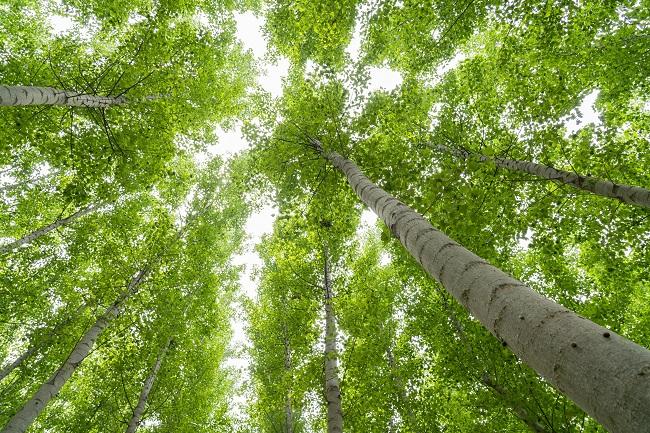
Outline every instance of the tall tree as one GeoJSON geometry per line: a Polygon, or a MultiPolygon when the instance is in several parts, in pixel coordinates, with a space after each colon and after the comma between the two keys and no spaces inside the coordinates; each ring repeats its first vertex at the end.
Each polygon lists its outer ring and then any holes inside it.
{"type": "Polygon", "coordinates": [[[39,344],[37,343],[46,344],[50,343],[48,340],[56,336],[59,330],[72,320],[77,320],[79,317],[87,308],[87,304],[82,304],[76,311],[72,312],[69,316],[62,319],[48,332],[46,337],[45,342],[37,342],[32,334],[31,336],[27,348],[18,356],[12,361],[0,369],[0,381],[1,381],[22,364],[37,351],[39,344]]]}
{"type": "Polygon", "coordinates": [[[132,416],[127,426],[126,433],[135,433],[141,422],[147,404],[148,398],[166,354],[173,342],[173,338],[168,338],[166,343],[159,353],[150,373],[147,377],[143,385],[136,407],[134,408],[132,416]]]}
{"type": "Polygon", "coordinates": [[[323,280],[325,321],[324,354],[324,392],[327,405],[327,429],[328,433],[336,433],[343,432],[343,415],[341,401],[340,381],[338,375],[338,370],[337,327],[335,314],[332,303],[334,296],[331,282],[328,250],[325,245],[323,248],[323,280]]]}
{"type": "Polygon", "coordinates": [[[647,406],[650,383],[646,371],[650,362],[650,351],[608,330],[578,316],[569,310],[544,297],[470,252],[433,227],[420,215],[369,181],[355,165],[334,151],[326,151],[317,140],[312,139],[313,148],[346,176],[350,185],[364,203],[372,209],[430,275],[437,280],[491,332],[524,361],[571,398],[588,413],[615,432],[641,429],[649,415],[642,408],[647,406]],[[593,376],[584,374],[586,365],[589,371],[598,372],[593,376]],[[571,329],[569,333],[558,331],[571,329]]]}
{"type": "Polygon", "coordinates": [[[147,266],[137,272],[128,283],[126,288],[110,306],[97,319],[93,326],[86,332],[75,346],[69,356],[49,380],[41,386],[38,390],[9,421],[2,430],[3,433],[20,433],[25,432],[47,405],[58,393],[80,364],[88,355],[93,348],[97,339],[114,318],[119,315],[124,303],[134,294],[150,271],[147,266]]]}
{"type": "Polygon", "coordinates": [[[491,158],[481,154],[476,155],[466,149],[456,149],[443,145],[437,145],[435,149],[466,159],[475,156],[479,162],[490,162],[498,167],[529,174],[549,180],[557,181],[564,184],[605,197],[614,198],[623,202],[643,207],[650,208],[650,190],[644,188],[620,184],[575,173],[528,161],[515,160],[498,157],[491,158]]]}
{"type": "Polygon", "coordinates": [[[0,85],[0,106],[48,105],[59,105],[75,107],[80,107],[103,108],[126,103],[125,97],[115,97],[99,96],[69,91],[47,87],[23,86],[14,86],[0,85]]]}
{"type": "Polygon", "coordinates": [[[0,254],[6,253],[28,244],[52,231],[69,224],[77,219],[97,210],[97,206],[89,205],[77,211],[66,217],[58,219],[52,223],[36,230],[11,243],[0,246],[0,254]]]}

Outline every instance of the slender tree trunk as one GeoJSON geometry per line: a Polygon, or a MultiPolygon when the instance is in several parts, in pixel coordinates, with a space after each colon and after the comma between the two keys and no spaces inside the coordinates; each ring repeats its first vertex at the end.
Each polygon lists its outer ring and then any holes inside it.
{"type": "MultiPolygon", "coordinates": [[[[290,346],[287,329],[286,323],[285,322],[283,327],[284,357],[284,368],[286,373],[291,374],[292,370],[292,364],[290,346]]],[[[289,389],[286,396],[285,405],[285,415],[286,433],[293,433],[293,413],[292,408],[291,389],[289,389]]]]}
{"type": "Polygon", "coordinates": [[[443,145],[437,145],[438,149],[464,159],[474,156],[481,162],[491,161],[498,167],[530,174],[539,177],[559,182],[600,196],[617,199],[623,202],[643,207],[650,208],[650,190],[644,188],[615,183],[567,171],[555,169],[548,166],[531,162],[501,158],[492,158],[479,154],[475,154],[465,150],[451,148],[443,145]]]}
{"type": "Polygon", "coordinates": [[[0,193],[10,192],[17,189],[26,186],[24,185],[34,184],[40,181],[48,178],[53,177],[59,173],[55,172],[54,173],[50,173],[43,175],[37,176],[33,178],[24,181],[20,181],[13,184],[3,185],[5,186],[0,187],[0,193]]]}
{"type": "Polygon", "coordinates": [[[409,430],[415,432],[417,428],[417,420],[409,403],[405,385],[401,375],[400,375],[394,359],[393,352],[389,346],[386,352],[392,381],[397,391],[397,398],[400,404],[400,408],[403,409],[400,414],[404,422],[408,424],[409,430]]]}
{"type": "Polygon", "coordinates": [[[11,373],[15,369],[21,365],[25,360],[33,354],[37,347],[31,344],[23,353],[12,362],[8,364],[0,370],[0,382],[11,373]]]}
{"type": "Polygon", "coordinates": [[[137,404],[133,411],[132,416],[127,426],[126,433],[135,433],[140,424],[147,402],[149,395],[164,358],[173,340],[170,337],[158,356],[151,372],[145,381],[137,404]]]}
{"type": "Polygon", "coordinates": [[[128,101],[123,97],[113,98],[115,97],[98,96],[46,87],[24,86],[0,86],[0,106],[48,105],[54,105],[78,107],[83,107],[104,108],[116,105],[123,105],[128,101]]]}
{"type": "Polygon", "coordinates": [[[37,239],[58,228],[69,224],[77,219],[86,215],[96,210],[97,206],[91,205],[81,209],[67,217],[58,220],[31,233],[11,243],[1,246],[0,247],[0,254],[4,254],[14,250],[24,245],[26,245],[37,239]]]}
{"type": "Polygon", "coordinates": [[[338,372],[337,331],[336,323],[332,306],[332,291],[330,279],[329,259],[327,253],[327,249],[324,247],[324,297],[326,326],[325,335],[325,395],[327,403],[327,429],[328,433],[339,433],[343,432],[343,417],[338,372]]]}
{"type": "Polygon", "coordinates": [[[508,392],[498,384],[487,374],[484,374],[481,380],[482,383],[491,389],[496,396],[507,405],[520,420],[527,425],[530,430],[537,433],[547,433],[549,432],[525,407],[518,402],[512,400],[508,392]]]}
{"type": "MultiPolygon", "coordinates": [[[[0,382],[35,352],[39,345],[34,344],[32,340],[29,345],[27,349],[12,362],[7,365],[0,370],[0,382]]],[[[76,311],[73,315],[55,325],[53,329],[48,333],[48,336],[52,336],[56,334],[59,329],[60,329],[80,314],[87,308],[87,304],[82,304],[76,311]]]]}
{"type": "Polygon", "coordinates": [[[379,216],[422,267],[462,304],[476,319],[526,363],[612,432],[621,433],[647,431],[650,421],[650,351],[574,313],[551,300],[546,298],[469,251],[435,228],[419,214],[371,182],[356,165],[335,152],[325,152],[318,141],[312,140],[313,147],[336,168],[342,172],[359,198],[379,216]]]}
{"type": "Polygon", "coordinates": [[[136,292],[139,285],[149,272],[148,268],[144,268],[133,277],[127,287],[96,321],[94,325],[86,332],[76,345],[66,360],[48,381],[42,384],[34,395],[9,421],[1,433],[24,433],[47,405],[51,399],[55,397],[80,364],[89,354],[98,338],[111,321],[118,316],[125,301],[136,292]]]}

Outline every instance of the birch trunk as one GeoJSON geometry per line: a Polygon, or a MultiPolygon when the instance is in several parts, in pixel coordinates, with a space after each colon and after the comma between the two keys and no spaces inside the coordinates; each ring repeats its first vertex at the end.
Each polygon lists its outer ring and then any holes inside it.
{"type": "Polygon", "coordinates": [[[15,369],[21,365],[25,360],[33,354],[37,347],[31,344],[21,355],[12,362],[7,365],[0,370],[0,382],[11,373],[15,369]]]}
{"type": "Polygon", "coordinates": [[[324,249],[324,289],[325,293],[324,297],[326,326],[325,335],[325,395],[327,403],[327,429],[328,433],[339,433],[343,432],[343,417],[338,372],[337,333],[336,323],[332,307],[332,292],[330,278],[330,272],[327,253],[327,249],[324,249]]]}
{"type": "Polygon", "coordinates": [[[132,416],[127,426],[126,433],[135,433],[141,422],[143,413],[144,413],[149,395],[161,366],[163,360],[173,340],[170,337],[158,356],[151,372],[145,381],[137,404],[133,411],[132,416]]]}
{"type": "MultiPolygon", "coordinates": [[[[546,433],[550,431],[540,423],[534,413],[532,415],[526,407],[519,402],[513,399],[510,393],[505,389],[496,383],[496,381],[486,372],[481,378],[481,383],[490,388],[496,397],[508,407],[512,410],[513,414],[529,427],[529,429],[537,433],[546,433]]],[[[446,301],[443,302],[447,310],[449,318],[455,331],[456,336],[462,341],[474,358],[473,349],[469,343],[462,325],[454,313],[449,307],[446,301]]],[[[552,425],[550,430],[554,431],[552,425]]]]}
{"type": "Polygon", "coordinates": [[[0,433],[24,433],[47,405],[51,399],[55,397],[80,364],[89,354],[98,338],[111,321],[119,315],[122,306],[127,299],[136,292],[139,285],[148,273],[148,269],[146,268],[137,273],[131,280],[127,287],[96,321],[92,327],[86,332],[76,345],[66,360],[48,381],[43,383],[31,399],[10,419],[8,423],[0,433]]]}
{"type": "Polygon", "coordinates": [[[400,405],[400,415],[404,421],[408,424],[408,431],[417,431],[417,420],[409,403],[405,385],[396,365],[392,351],[389,346],[386,353],[392,381],[397,391],[397,398],[400,405]]]}
{"type": "Polygon", "coordinates": [[[613,433],[621,433],[646,431],[650,423],[650,351],[574,313],[551,300],[546,298],[469,251],[435,228],[419,214],[374,184],[350,161],[335,152],[324,152],[319,142],[313,140],[312,144],[332,165],[343,173],[359,198],[376,213],[430,276],[434,278],[494,335],[511,349],[516,355],[613,433]]]}
{"type": "Polygon", "coordinates": [[[493,158],[459,149],[455,149],[442,145],[437,145],[438,149],[464,159],[474,156],[481,162],[491,161],[498,167],[529,174],[539,177],[559,182],[603,197],[614,198],[626,203],[650,209],[650,190],[644,188],[615,183],[577,174],[572,172],[557,169],[544,165],[526,161],[498,158],[493,158]]]}
{"type": "Polygon", "coordinates": [[[537,433],[548,433],[549,431],[522,405],[512,400],[509,395],[508,392],[495,382],[490,376],[486,374],[481,379],[482,383],[491,389],[496,396],[507,405],[520,420],[527,425],[530,430],[537,433]]]}
{"type": "Polygon", "coordinates": [[[24,245],[26,245],[37,239],[58,228],[66,225],[81,217],[82,217],[96,210],[96,206],[92,205],[81,209],[67,217],[58,220],[31,233],[11,243],[1,246],[0,247],[0,254],[4,254],[14,250],[24,245]]]}
{"type": "MultiPolygon", "coordinates": [[[[0,370],[0,382],[35,352],[38,346],[31,341],[28,347],[20,356],[0,370]]],[[[83,303],[76,311],[75,313],[66,320],[60,322],[48,333],[48,337],[56,334],[59,329],[64,326],[84,311],[88,307],[83,303]]]]}
{"type": "Polygon", "coordinates": [[[0,106],[50,105],[81,107],[104,108],[116,105],[123,105],[128,101],[123,97],[113,98],[115,97],[98,96],[63,90],[47,87],[23,86],[0,86],[0,106]]]}
{"type": "MultiPolygon", "coordinates": [[[[290,346],[287,329],[286,323],[284,323],[283,331],[284,343],[284,365],[285,371],[289,374],[291,374],[292,368],[292,364],[290,346]]],[[[285,403],[285,413],[286,433],[293,433],[293,414],[292,409],[291,390],[288,390],[285,403]]]]}

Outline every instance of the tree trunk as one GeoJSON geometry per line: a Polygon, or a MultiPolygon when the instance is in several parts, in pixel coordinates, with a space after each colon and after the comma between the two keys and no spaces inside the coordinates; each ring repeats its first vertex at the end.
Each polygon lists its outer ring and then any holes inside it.
{"type": "Polygon", "coordinates": [[[1,246],[0,247],[0,254],[4,254],[14,250],[24,245],[28,244],[42,236],[60,227],[68,224],[81,217],[93,212],[98,207],[91,205],[81,209],[67,217],[58,220],[31,233],[11,243],[1,246]]]}
{"type": "MultiPolygon", "coordinates": [[[[0,370],[0,382],[35,352],[38,346],[31,341],[28,347],[19,357],[9,364],[0,370]]],[[[48,337],[54,335],[60,329],[80,314],[87,308],[87,304],[82,304],[76,311],[73,315],[55,325],[53,329],[48,333],[48,337]]]]}
{"type": "Polygon", "coordinates": [[[481,162],[491,161],[498,167],[530,174],[539,177],[559,182],[600,196],[617,199],[623,202],[650,209],[650,190],[644,188],[615,183],[577,174],[572,172],[557,169],[544,165],[531,162],[501,158],[492,158],[479,154],[475,154],[466,150],[456,149],[441,145],[437,145],[438,149],[464,159],[474,156],[481,162]]]}
{"type": "Polygon", "coordinates": [[[507,405],[520,420],[528,426],[531,431],[538,433],[548,433],[548,430],[522,405],[511,399],[508,392],[498,384],[487,374],[484,374],[481,380],[483,384],[490,388],[497,397],[507,405]]]}
{"type": "Polygon", "coordinates": [[[123,96],[118,98],[92,95],[46,87],[24,86],[0,86],[0,106],[50,105],[82,107],[104,108],[116,105],[124,105],[127,101],[123,96]]]}
{"type": "MultiPolygon", "coordinates": [[[[286,373],[291,374],[292,369],[292,365],[290,347],[286,323],[284,323],[283,331],[284,343],[284,368],[286,373]]],[[[293,433],[293,416],[291,394],[291,389],[288,389],[285,404],[285,415],[286,433],[293,433]]]]}
{"type": "Polygon", "coordinates": [[[326,328],[325,333],[325,395],[327,403],[327,429],[328,433],[341,433],[343,430],[343,417],[338,372],[337,331],[336,323],[332,306],[332,292],[330,280],[330,273],[327,253],[327,249],[324,247],[324,296],[326,328]]]}
{"type": "Polygon", "coordinates": [[[650,351],[574,313],[551,300],[546,298],[469,251],[435,228],[419,214],[368,180],[355,164],[335,152],[324,152],[318,140],[311,143],[332,165],[343,173],[359,198],[376,213],[430,276],[434,278],[495,336],[531,367],[593,417],[614,433],[646,431],[650,420],[650,351]]]}
{"type": "Polygon", "coordinates": [[[139,285],[148,273],[148,268],[144,268],[133,277],[127,287],[96,321],[94,325],[87,331],[75,346],[71,353],[61,366],[47,382],[43,383],[34,395],[9,421],[1,433],[24,433],[43,410],[52,398],[55,397],[80,364],[89,354],[98,338],[111,321],[119,315],[122,306],[127,299],[136,292],[139,285]]]}
{"type": "Polygon", "coordinates": [[[7,365],[0,370],[0,382],[11,373],[15,369],[19,366],[29,357],[33,354],[36,349],[36,345],[30,345],[23,353],[12,362],[7,365]]]}
{"type": "Polygon", "coordinates": [[[142,416],[144,412],[150,392],[152,388],[162,362],[173,340],[170,337],[158,356],[151,372],[145,381],[137,404],[133,411],[132,416],[127,426],[126,433],[135,433],[141,422],[142,416]]]}
{"type": "Polygon", "coordinates": [[[386,352],[391,378],[397,392],[397,399],[400,404],[400,415],[403,421],[408,427],[408,431],[417,431],[417,420],[409,403],[405,385],[396,365],[392,351],[389,346],[386,352]]]}
{"type": "MultiPolygon", "coordinates": [[[[529,427],[529,429],[537,433],[547,433],[550,431],[540,423],[535,415],[530,413],[528,409],[518,401],[515,400],[508,391],[498,384],[488,373],[484,373],[480,378],[480,382],[491,389],[496,397],[504,404],[512,410],[513,414],[529,427]]],[[[458,319],[445,300],[444,305],[447,310],[449,319],[455,331],[456,336],[462,341],[474,359],[478,359],[474,353],[473,349],[468,341],[463,327],[458,319]]],[[[551,431],[555,431],[551,425],[551,431]]]]}

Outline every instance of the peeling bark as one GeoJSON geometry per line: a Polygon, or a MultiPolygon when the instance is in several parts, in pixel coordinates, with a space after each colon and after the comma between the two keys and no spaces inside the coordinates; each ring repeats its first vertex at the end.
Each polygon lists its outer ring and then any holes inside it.
{"type": "Polygon", "coordinates": [[[332,306],[332,291],[330,279],[329,259],[327,253],[327,249],[324,247],[324,271],[323,269],[325,317],[326,322],[325,343],[325,395],[327,403],[327,429],[328,433],[339,433],[343,432],[343,418],[338,371],[337,332],[336,323],[332,306]]]}
{"type": "Polygon", "coordinates": [[[163,348],[160,352],[152,369],[145,381],[137,404],[133,411],[132,416],[127,426],[126,433],[135,433],[141,423],[143,413],[144,413],[148,398],[164,358],[173,340],[172,338],[169,338],[163,348]]]}
{"type": "Polygon", "coordinates": [[[544,165],[526,161],[506,159],[497,157],[492,158],[479,154],[475,154],[466,150],[456,149],[438,144],[437,149],[464,159],[474,156],[481,162],[492,162],[498,167],[529,174],[539,177],[569,185],[575,188],[590,192],[599,196],[617,199],[622,202],[650,209],[650,190],[644,188],[615,183],[567,171],[557,169],[544,165]]]}
{"type": "Polygon", "coordinates": [[[313,140],[312,144],[331,164],[345,175],[349,183],[360,199],[376,213],[430,276],[434,278],[498,339],[532,368],[613,433],[646,431],[650,421],[650,351],[580,316],[536,292],[469,251],[435,228],[419,214],[374,184],[350,161],[335,152],[325,152],[318,141],[313,140]]]}
{"type": "Polygon", "coordinates": [[[22,246],[26,245],[39,238],[60,227],[67,225],[75,220],[88,214],[96,210],[97,206],[91,205],[81,209],[67,217],[60,219],[29,234],[11,243],[1,246],[0,247],[0,254],[4,254],[14,250],[22,246]]]}
{"type": "Polygon", "coordinates": [[[127,287],[96,321],[92,327],[88,330],[78,342],[68,357],[54,374],[47,382],[43,383],[31,399],[27,401],[19,411],[11,417],[1,433],[24,433],[52,399],[56,396],[76,369],[91,351],[96,341],[108,325],[118,316],[125,301],[137,292],[138,287],[149,272],[149,268],[143,268],[132,278],[127,287]]]}
{"type": "Polygon", "coordinates": [[[107,107],[126,104],[127,100],[123,97],[113,98],[115,97],[99,96],[57,89],[49,87],[23,86],[4,86],[0,85],[0,106],[52,105],[79,107],[106,108],[107,107]]]}

